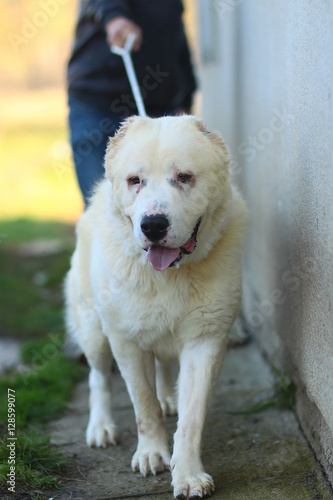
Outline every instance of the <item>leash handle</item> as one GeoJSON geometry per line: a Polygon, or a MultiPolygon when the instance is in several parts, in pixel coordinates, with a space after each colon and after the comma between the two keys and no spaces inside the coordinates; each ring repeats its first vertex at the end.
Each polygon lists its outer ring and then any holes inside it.
{"type": "Polygon", "coordinates": [[[126,70],[127,76],[129,80],[136,104],[140,116],[145,117],[147,116],[139,85],[137,80],[135,71],[132,60],[131,53],[136,37],[135,33],[130,33],[127,39],[123,48],[116,46],[111,46],[110,51],[122,57],[124,65],[126,70]]]}

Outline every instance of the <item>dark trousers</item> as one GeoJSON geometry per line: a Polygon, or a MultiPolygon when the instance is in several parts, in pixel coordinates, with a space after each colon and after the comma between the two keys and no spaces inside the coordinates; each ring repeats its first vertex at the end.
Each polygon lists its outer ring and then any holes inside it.
{"type": "Polygon", "coordinates": [[[104,175],[105,171],[104,166],[104,156],[109,137],[114,135],[120,124],[120,120],[110,111],[102,111],[70,96],[69,103],[69,118],[70,138],[78,183],[86,205],[87,205],[93,192],[94,186],[104,175]]]}

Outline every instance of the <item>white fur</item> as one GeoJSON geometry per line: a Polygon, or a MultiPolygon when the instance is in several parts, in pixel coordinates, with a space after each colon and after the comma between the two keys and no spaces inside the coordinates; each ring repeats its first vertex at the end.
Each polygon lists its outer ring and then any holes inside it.
{"type": "Polygon", "coordinates": [[[155,473],[171,466],[174,495],[186,497],[210,495],[214,491],[213,479],[205,472],[200,458],[204,423],[210,398],[221,367],[230,328],[239,311],[241,292],[241,245],[246,219],[246,209],[240,196],[229,184],[229,154],[221,138],[216,134],[207,132],[199,120],[186,116],[155,119],[137,117],[129,120],[110,143],[106,156],[106,178],[98,186],[90,207],[83,214],[77,226],[77,246],[66,282],[67,314],[68,329],[76,338],[91,365],[90,386],[90,417],[87,432],[87,444],[102,446],[115,443],[117,438],[111,410],[111,383],[110,368],[113,352],[125,380],[134,406],[138,428],[138,448],[132,460],[133,471],[139,470],[142,474],[155,473]],[[167,216],[170,223],[164,244],[173,248],[184,245],[190,237],[197,222],[201,218],[196,248],[191,255],[184,255],[179,265],[160,271],[154,270],[147,258],[145,250],[151,245],[140,229],[141,217],[158,213],[167,216]],[[179,417],[171,462],[162,414],[175,413],[174,394],[166,362],[178,358],[180,366],[177,409],[179,417]],[[192,182],[183,184],[178,181],[178,173],[192,174],[192,182]],[[137,175],[143,183],[132,186],[127,180],[137,175]]]}

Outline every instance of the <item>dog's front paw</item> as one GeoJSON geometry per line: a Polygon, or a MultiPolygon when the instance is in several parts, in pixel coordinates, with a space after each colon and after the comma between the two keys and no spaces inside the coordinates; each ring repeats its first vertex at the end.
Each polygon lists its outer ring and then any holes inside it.
{"type": "Polygon", "coordinates": [[[145,477],[151,472],[154,476],[159,472],[170,469],[170,455],[168,450],[165,446],[161,447],[150,445],[152,446],[139,446],[132,459],[131,465],[133,472],[139,471],[145,477]]]}
{"type": "Polygon", "coordinates": [[[212,495],[214,492],[214,484],[213,480],[211,476],[204,472],[199,473],[194,475],[189,475],[177,476],[177,474],[173,475],[173,479],[172,484],[174,488],[174,497],[179,500],[204,498],[203,497],[212,495]]]}
{"type": "Polygon", "coordinates": [[[105,447],[109,444],[116,445],[118,441],[118,437],[117,428],[112,420],[106,419],[108,420],[99,420],[97,421],[91,420],[88,425],[86,433],[86,441],[89,446],[105,447]]]}

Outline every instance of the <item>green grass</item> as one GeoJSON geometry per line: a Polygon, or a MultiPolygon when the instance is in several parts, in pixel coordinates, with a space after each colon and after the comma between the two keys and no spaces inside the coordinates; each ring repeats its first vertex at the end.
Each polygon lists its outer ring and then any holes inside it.
{"type": "MultiPolygon", "coordinates": [[[[71,461],[51,445],[48,438],[43,437],[43,425],[60,414],[65,408],[76,384],[83,377],[83,368],[76,363],[64,358],[61,351],[62,338],[60,334],[49,337],[25,342],[22,347],[22,360],[30,366],[27,372],[19,373],[12,370],[0,379],[0,419],[1,435],[7,435],[7,397],[8,387],[15,393],[15,408],[16,464],[16,491],[23,493],[29,492],[33,489],[51,489],[61,487],[61,475],[71,467],[71,461]]],[[[7,440],[3,439],[0,448],[0,492],[2,487],[6,490],[6,478],[9,470],[7,440]]]]}
{"type": "MultiPolygon", "coordinates": [[[[15,472],[16,492],[22,492],[31,488],[43,490],[44,489],[57,489],[61,484],[58,477],[68,470],[69,464],[68,459],[60,452],[55,448],[50,446],[49,438],[40,436],[36,430],[31,430],[26,434],[19,434],[15,446],[15,472]]],[[[3,485],[7,483],[10,466],[8,463],[8,449],[6,440],[0,440],[1,445],[0,450],[0,480],[3,485]]]]}
{"type": "Polygon", "coordinates": [[[73,226],[69,224],[65,224],[60,222],[43,220],[35,220],[27,218],[20,218],[16,219],[0,220],[0,243],[6,247],[22,243],[26,243],[38,238],[49,239],[64,239],[64,240],[73,234],[73,226]]]}
{"type": "Polygon", "coordinates": [[[9,388],[15,391],[16,481],[16,492],[26,494],[35,499],[44,498],[42,489],[55,489],[61,485],[61,476],[71,465],[70,460],[51,445],[48,439],[43,436],[45,423],[61,414],[74,390],[76,383],[83,377],[83,368],[75,362],[65,359],[62,353],[62,347],[64,335],[62,285],[65,274],[68,268],[73,246],[69,237],[73,232],[72,227],[63,224],[22,220],[0,222],[0,234],[6,235],[0,248],[0,283],[2,306],[0,313],[1,335],[22,340],[21,354],[23,363],[28,367],[23,371],[8,370],[0,379],[0,435],[4,437],[0,447],[0,492],[8,493],[6,483],[8,470],[7,425],[7,393],[9,388]],[[59,240],[63,243],[56,254],[41,258],[35,256],[23,257],[19,251],[21,244],[41,238],[59,240]]]}
{"type": "Polygon", "coordinates": [[[295,402],[296,386],[289,372],[281,372],[275,365],[271,364],[272,371],[274,372],[275,380],[271,389],[263,391],[256,396],[259,400],[247,410],[235,412],[227,412],[231,414],[252,414],[260,412],[273,407],[284,409],[289,409],[294,411],[295,407],[295,402]]]}
{"type": "Polygon", "coordinates": [[[82,368],[78,364],[64,358],[61,351],[61,335],[54,335],[50,337],[26,342],[22,347],[22,360],[30,366],[29,370],[21,373],[11,372],[1,378],[0,383],[1,402],[0,407],[0,422],[6,422],[7,414],[6,396],[8,388],[14,389],[16,397],[16,424],[19,429],[25,428],[27,425],[45,423],[66,408],[66,402],[71,395],[76,383],[82,378],[82,368]]]}
{"type": "Polygon", "coordinates": [[[65,274],[69,267],[70,259],[73,249],[72,239],[73,233],[73,227],[65,224],[46,222],[39,222],[25,219],[10,221],[0,221],[0,279],[0,290],[5,291],[1,295],[0,324],[0,335],[19,339],[37,337],[49,331],[63,331],[63,298],[62,285],[65,274]],[[60,251],[53,255],[43,257],[21,256],[19,252],[20,244],[30,242],[37,239],[46,239],[59,240],[62,246],[60,251]]]}

